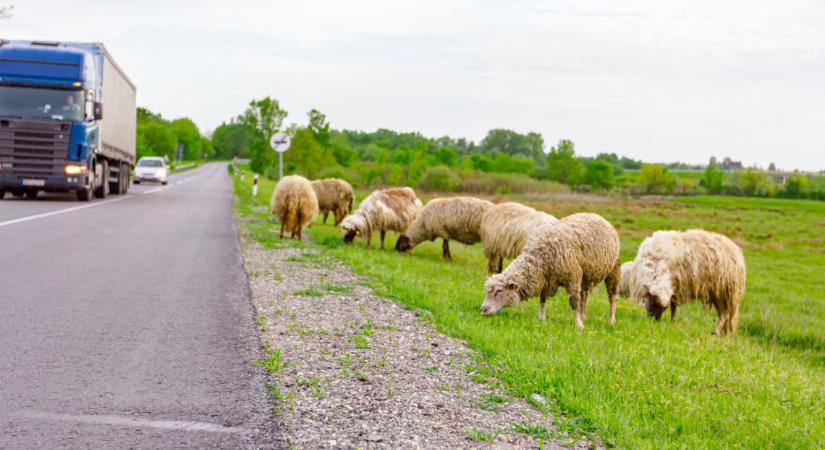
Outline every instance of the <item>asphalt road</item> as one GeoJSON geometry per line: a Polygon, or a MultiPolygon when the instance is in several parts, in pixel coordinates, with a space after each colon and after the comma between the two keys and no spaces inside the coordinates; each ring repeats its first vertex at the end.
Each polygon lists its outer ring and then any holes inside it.
{"type": "Polygon", "coordinates": [[[261,354],[235,227],[232,221],[232,191],[225,164],[211,164],[170,177],[169,186],[150,185],[132,186],[129,194],[86,203],[75,202],[72,196],[50,195],[34,200],[0,200],[0,448],[277,448],[277,422],[265,386],[265,373],[249,363],[261,354]]]}

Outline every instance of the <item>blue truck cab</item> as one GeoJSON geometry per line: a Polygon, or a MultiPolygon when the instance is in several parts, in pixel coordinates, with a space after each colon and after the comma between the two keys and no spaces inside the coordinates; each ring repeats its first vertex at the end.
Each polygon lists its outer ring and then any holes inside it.
{"type": "Polygon", "coordinates": [[[39,191],[60,192],[74,192],[80,201],[88,201],[94,196],[102,198],[110,194],[124,194],[128,189],[130,172],[135,163],[135,138],[136,128],[135,87],[113,60],[101,43],[70,43],[0,40],[0,200],[8,192],[14,195],[35,197],[39,191]]]}

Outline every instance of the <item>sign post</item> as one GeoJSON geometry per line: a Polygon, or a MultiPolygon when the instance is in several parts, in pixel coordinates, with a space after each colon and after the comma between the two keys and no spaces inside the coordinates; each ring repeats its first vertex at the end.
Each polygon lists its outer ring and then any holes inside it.
{"type": "Polygon", "coordinates": [[[279,180],[283,178],[283,153],[289,148],[291,141],[289,136],[285,133],[277,133],[272,136],[270,142],[271,146],[274,151],[278,152],[279,156],[279,180]]]}

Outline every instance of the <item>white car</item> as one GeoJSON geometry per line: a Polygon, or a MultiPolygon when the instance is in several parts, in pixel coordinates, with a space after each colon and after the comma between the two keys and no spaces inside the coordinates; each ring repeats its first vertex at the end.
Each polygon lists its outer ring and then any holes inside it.
{"type": "Polygon", "coordinates": [[[139,184],[144,181],[159,182],[165,186],[168,182],[169,170],[163,158],[161,157],[143,157],[138,160],[135,168],[133,180],[135,184],[139,184]]]}

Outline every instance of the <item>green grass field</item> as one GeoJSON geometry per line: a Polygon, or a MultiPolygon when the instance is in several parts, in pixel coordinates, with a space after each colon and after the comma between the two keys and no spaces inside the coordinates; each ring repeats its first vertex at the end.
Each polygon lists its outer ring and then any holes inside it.
{"type": "MultiPolygon", "coordinates": [[[[650,321],[643,310],[625,300],[620,300],[616,326],[607,326],[607,301],[603,285],[591,298],[585,330],[576,331],[564,291],[548,303],[547,322],[537,320],[538,301],[531,301],[486,318],[479,314],[487,268],[480,248],[452,243],[453,262],[441,261],[440,242],[422,244],[411,254],[398,254],[392,250],[396,237],[388,238],[386,251],[364,247],[363,240],[350,247],[342,243],[338,229],[315,222],[308,231],[314,242],[304,243],[342,260],[369,279],[378,292],[409,307],[430,310],[439,331],[466,340],[471,347],[485,355],[496,375],[514,395],[527,397],[536,392],[548,398],[551,408],[564,415],[559,427],[598,435],[610,445],[627,448],[825,448],[825,202],[712,197],[693,197],[653,203],[632,200],[576,201],[568,197],[563,201],[512,198],[561,217],[574,212],[593,210],[612,222],[622,237],[622,260],[631,260],[640,241],[654,230],[699,227],[727,234],[743,247],[748,265],[748,284],[741,311],[739,335],[722,339],[710,335],[716,315],[695,302],[681,309],[677,323],[650,321]]],[[[277,240],[275,224],[265,209],[275,183],[262,177],[258,199],[250,198],[251,175],[242,183],[236,177],[237,211],[248,218],[244,231],[268,246],[288,245],[277,240]]]]}

